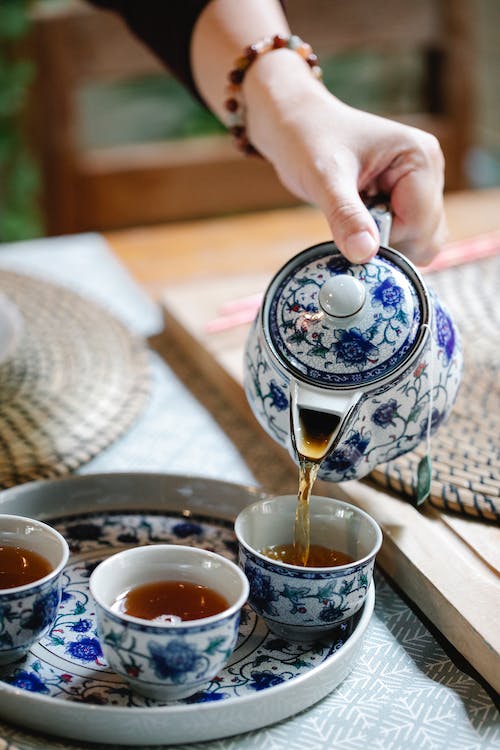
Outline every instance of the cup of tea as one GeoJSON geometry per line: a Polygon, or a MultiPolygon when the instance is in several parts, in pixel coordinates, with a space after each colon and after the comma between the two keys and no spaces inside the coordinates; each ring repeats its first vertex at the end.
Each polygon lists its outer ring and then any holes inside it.
{"type": "Polygon", "coordinates": [[[41,639],[53,625],[61,599],[61,574],[69,558],[68,544],[62,535],[49,525],[35,519],[14,515],[0,514],[0,665],[11,663],[23,657],[33,643],[41,639]]]}
{"type": "Polygon", "coordinates": [[[239,562],[250,583],[249,604],[256,613],[264,619],[272,632],[290,641],[311,642],[326,637],[340,623],[350,618],[362,607],[372,581],[375,557],[382,543],[382,533],[376,521],[362,510],[348,503],[327,497],[315,496],[310,497],[310,546],[307,567],[297,563],[294,550],[294,530],[297,501],[295,494],[270,498],[253,503],[240,512],[235,523],[235,531],[239,545],[239,562]]]}
{"type": "Polygon", "coordinates": [[[109,557],[95,568],[90,577],[90,591],[95,601],[98,630],[103,652],[110,667],[129,682],[132,689],[145,696],[162,701],[176,700],[187,697],[202,689],[222,668],[230,657],[237,641],[241,609],[248,597],[248,581],[237,565],[216,553],[182,545],[155,544],[126,550],[109,557]]]}

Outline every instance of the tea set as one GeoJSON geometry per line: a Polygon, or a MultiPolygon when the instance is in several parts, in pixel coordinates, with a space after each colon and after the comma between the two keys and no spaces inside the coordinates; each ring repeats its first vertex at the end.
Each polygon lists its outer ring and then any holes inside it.
{"type": "MultiPolygon", "coordinates": [[[[379,464],[410,450],[436,430],[449,414],[459,387],[462,367],[461,339],[447,310],[406,257],[386,246],[391,216],[378,205],[372,209],[384,240],[377,256],[364,265],[351,265],[331,241],[303,250],[280,269],[267,288],[261,308],[248,337],[245,353],[245,388],[251,408],[262,427],[299,462],[301,455],[301,410],[331,416],[331,427],[318,476],[332,482],[361,478],[379,464]]],[[[377,522],[356,506],[327,497],[312,496],[310,510],[311,542],[336,546],[353,561],[336,566],[307,568],[270,558],[262,552],[267,546],[292,542],[297,497],[290,495],[259,500],[243,509],[236,518],[234,529],[239,551],[239,566],[215,552],[177,544],[152,544],[120,551],[97,565],[89,580],[102,649],[110,667],[141,694],[163,702],[189,697],[221,670],[236,646],[241,609],[246,602],[279,638],[306,643],[327,638],[332,629],[353,617],[364,604],[372,583],[374,560],[383,540],[377,522]],[[113,605],[124,590],[150,582],[173,578],[211,587],[228,603],[218,614],[184,622],[153,622],[116,610],[113,605]]],[[[61,597],[61,574],[69,558],[68,542],[53,528],[35,519],[0,514],[0,545],[16,544],[48,558],[51,573],[30,583],[0,589],[0,665],[18,660],[51,629],[61,597]]]]}
{"type": "Polygon", "coordinates": [[[363,478],[375,467],[413,449],[448,418],[459,388],[463,363],[462,348],[458,332],[446,307],[404,255],[386,246],[390,228],[390,214],[383,205],[375,205],[373,213],[381,231],[382,244],[377,255],[368,263],[357,265],[350,264],[331,241],[307,249],[292,258],[276,274],[269,285],[247,341],[244,365],[244,386],[249,403],[258,422],[273,439],[287,449],[294,460],[298,461],[296,438],[300,430],[300,409],[307,409],[332,416],[334,420],[328,448],[319,471],[320,479],[336,482],[363,478]]]}

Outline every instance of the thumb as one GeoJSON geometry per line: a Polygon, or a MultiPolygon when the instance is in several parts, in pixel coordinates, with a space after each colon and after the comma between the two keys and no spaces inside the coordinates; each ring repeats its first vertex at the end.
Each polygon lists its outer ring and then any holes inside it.
{"type": "Polygon", "coordinates": [[[379,249],[380,237],[375,221],[362,201],[355,186],[349,187],[344,184],[342,188],[330,189],[321,207],[326,215],[334,240],[340,251],[353,263],[360,263],[365,262],[372,258],[379,249]]]}

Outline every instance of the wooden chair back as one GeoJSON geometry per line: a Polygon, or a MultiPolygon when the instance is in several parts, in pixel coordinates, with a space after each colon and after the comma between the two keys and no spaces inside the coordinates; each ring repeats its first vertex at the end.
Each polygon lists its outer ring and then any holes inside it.
{"type": "MultiPolygon", "coordinates": [[[[157,59],[134,37],[118,17],[75,0],[64,4],[39,3],[34,9],[31,45],[39,76],[33,91],[32,126],[33,141],[42,171],[43,207],[48,234],[109,229],[289,205],[298,202],[281,185],[270,166],[259,159],[242,158],[226,135],[176,141],[84,150],[79,142],[80,116],[76,94],[80,86],[95,81],[111,82],[165,71],[157,59]]],[[[425,98],[427,110],[405,119],[438,135],[447,159],[447,189],[464,187],[463,163],[470,141],[473,96],[471,90],[471,27],[467,0],[418,0],[385,0],[374,12],[374,5],[364,0],[334,3],[329,0],[287,0],[291,26],[314,46],[320,58],[337,52],[372,49],[418,49],[425,57],[427,69],[425,98]]]]}

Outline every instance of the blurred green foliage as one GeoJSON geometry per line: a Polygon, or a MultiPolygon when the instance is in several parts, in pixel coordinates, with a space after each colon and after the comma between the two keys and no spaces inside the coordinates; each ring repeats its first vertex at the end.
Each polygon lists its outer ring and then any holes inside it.
{"type": "Polygon", "coordinates": [[[19,58],[16,53],[17,46],[29,30],[28,10],[29,0],[5,0],[0,5],[0,241],[12,241],[40,235],[41,224],[37,206],[38,172],[28,152],[22,126],[27,92],[34,76],[34,67],[31,61],[19,58]]]}

